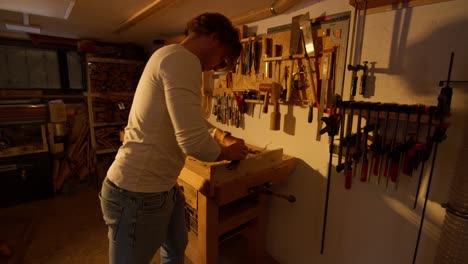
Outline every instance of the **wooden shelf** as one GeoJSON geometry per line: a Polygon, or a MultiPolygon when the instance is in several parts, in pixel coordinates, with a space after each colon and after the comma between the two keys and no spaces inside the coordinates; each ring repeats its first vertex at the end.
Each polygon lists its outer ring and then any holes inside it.
{"type": "Polygon", "coordinates": [[[98,149],[100,150],[96,150],[96,154],[101,155],[101,154],[105,154],[114,153],[118,151],[118,149],[98,149]]]}
{"type": "Polygon", "coordinates": [[[94,127],[99,127],[114,126],[125,125],[128,123],[123,121],[121,122],[100,122],[94,123],[94,127]]]}
{"type": "Polygon", "coordinates": [[[103,154],[115,154],[118,150],[118,143],[116,140],[119,136],[119,126],[126,126],[129,111],[138,81],[144,69],[145,61],[113,58],[106,58],[87,56],[87,75],[88,89],[86,95],[87,95],[90,136],[91,146],[97,161],[95,171],[97,171],[99,181],[104,179],[106,170],[110,164],[108,158],[103,154]],[[120,103],[124,104],[121,107],[120,103]]]}
{"type": "Polygon", "coordinates": [[[0,151],[0,158],[15,156],[20,155],[31,154],[35,153],[48,152],[49,150],[48,144],[47,142],[47,138],[45,125],[40,125],[41,135],[42,139],[42,143],[33,144],[29,145],[19,146],[8,148],[0,151]]]}
{"type": "Polygon", "coordinates": [[[129,64],[142,64],[146,63],[144,61],[136,60],[117,59],[113,58],[109,58],[93,57],[87,57],[87,62],[90,63],[110,63],[129,64]]]}
{"type": "Polygon", "coordinates": [[[109,92],[101,93],[103,92],[98,93],[94,92],[89,93],[89,94],[91,97],[100,98],[117,97],[129,97],[129,96],[133,97],[134,95],[134,91],[130,92],[109,92]]]}

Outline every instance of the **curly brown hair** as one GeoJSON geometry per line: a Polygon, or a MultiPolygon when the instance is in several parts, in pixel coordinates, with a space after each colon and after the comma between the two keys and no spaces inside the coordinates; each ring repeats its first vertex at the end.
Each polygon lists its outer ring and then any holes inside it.
{"type": "Polygon", "coordinates": [[[190,20],[187,24],[185,35],[194,34],[207,35],[215,33],[217,37],[220,42],[226,49],[228,53],[228,60],[227,64],[230,66],[234,65],[242,50],[242,45],[240,42],[239,31],[234,27],[229,19],[223,15],[219,13],[204,13],[190,20]]]}

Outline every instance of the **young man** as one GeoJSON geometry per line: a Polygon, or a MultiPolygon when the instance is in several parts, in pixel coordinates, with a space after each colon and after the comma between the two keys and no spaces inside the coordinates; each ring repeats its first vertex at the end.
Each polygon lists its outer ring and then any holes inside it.
{"type": "Polygon", "coordinates": [[[242,49],[239,39],[239,33],[225,16],[215,13],[206,13],[192,19],[187,25],[186,38],[179,44],[169,45],[159,49],[151,56],[144,70],[136,90],[125,133],[124,141],[107,173],[100,195],[103,216],[108,228],[109,249],[110,263],[148,264],[157,250],[161,248],[161,258],[163,264],[184,262],[184,253],[187,243],[187,233],[184,221],[184,198],[176,183],[177,178],[184,165],[185,157],[189,155],[203,161],[237,160],[246,158],[248,150],[243,141],[209,125],[201,114],[201,75],[203,71],[221,68],[236,61],[242,49]]]}

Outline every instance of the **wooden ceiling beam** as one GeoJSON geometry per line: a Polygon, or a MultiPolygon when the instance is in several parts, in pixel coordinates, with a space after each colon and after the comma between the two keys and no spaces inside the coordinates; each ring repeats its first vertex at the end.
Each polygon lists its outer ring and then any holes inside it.
{"type": "Polygon", "coordinates": [[[152,15],[158,11],[160,11],[179,1],[175,0],[156,0],[142,9],[137,12],[125,21],[118,26],[118,27],[113,33],[119,34],[125,31],[134,26],[141,21],[152,15]]]}

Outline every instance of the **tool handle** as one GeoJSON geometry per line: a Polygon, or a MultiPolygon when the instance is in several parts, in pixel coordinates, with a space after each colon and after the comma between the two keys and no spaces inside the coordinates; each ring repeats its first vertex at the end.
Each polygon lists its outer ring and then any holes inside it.
{"type": "Polygon", "coordinates": [[[391,181],[395,183],[397,181],[399,166],[399,162],[395,161],[392,160],[391,162],[390,173],[391,181]]]}
{"type": "Polygon", "coordinates": [[[384,172],[384,177],[387,177],[388,175],[387,171],[388,172],[389,165],[390,161],[389,163],[390,158],[388,154],[387,157],[385,161],[384,172]]]}
{"type": "Polygon", "coordinates": [[[412,158],[414,155],[414,151],[411,149],[406,152],[408,153],[406,153],[403,161],[402,172],[403,173],[406,175],[410,176],[412,173],[412,158]]]}
{"type": "Polygon", "coordinates": [[[360,178],[361,182],[365,182],[367,181],[368,171],[368,161],[367,157],[364,157],[362,167],[361,176],[360,178]]]}
{"type": "Polygon", "coordinates": [[[313,96],[314,102],[318,104],[319,101],[318,100],[317,89],[314,80],[313,75],[314,71],[312,70],[312,66],[309,58],[307,56],[306,60],[307,60],[306,66],[307,64],[307,73],[309,85],[311,89],[311,92],[313,96]]]}
{"type": "Polygon", "coordinates": [[[357,76],[353,76],[352,78],[351,89],[351,95],[354,96],[356,95],[356,89],[358,78],[357,76]]]}
{"type": "MultiPolygon", "coordinates": [[[[277,109],[275,109],[271,114],[270,119],[270,130],[280,130],[280,125],[281,115],[277,109]]],[[[276,108],[276,106],[274,107],[276,108]]]]}
{"type": "Polygon", "coordinates": [[[263,107],[262,110],[263,108],[263,113],[268,113],[268,108],[270,96],[270,93],[268,92],[266,92],[264,99],[263,107]]]}
{"type": "Polygon", "coordinates": [[[352,170],[353,169],[349,168],[346,170],[345,177],[345,188],[349,190],[351,188],[352,180],[352,170]]]}
{"type": "Polygon", "coordinates": [[[374,163],[373,171],[373,175],[376,176],[377,176],[379,172],[380,156],[381,155],[377,154],[374,156],[374,160],[373,165],[374,163]]]}
{"type": "Polygon", "coordinates": [[[292,87],[293,79],[292,81],[293,75],[294,59],[291,59],[289,69],[290,72],[289,73],[287,83],[287,91],[285,101],[288,102],[289,102],[291,97],[292,91],[292,87]]]}
{"type": "Polygon", "coordinates": [[[311,104],[309,104],[308,120],[308,123],[312,123],[313,121],[313,105],[311,104]]]}
{"type": "Polygon", "coordinates": [[[361,77],[361,88],[360,93],[361,95],[365,95],[366,88],[367,78],[367,74],[363,74],[361,77]]]}

